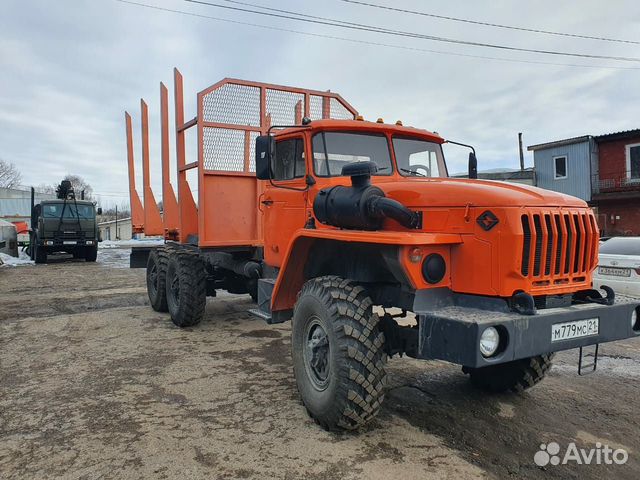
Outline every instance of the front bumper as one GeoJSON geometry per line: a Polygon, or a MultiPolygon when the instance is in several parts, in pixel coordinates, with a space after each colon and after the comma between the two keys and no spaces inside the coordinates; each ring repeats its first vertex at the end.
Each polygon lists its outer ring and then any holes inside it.
{"type": "Polygon", "coordinates": [[[97,245],[97,240],[93,239],[64,239],[57,238],[53,239],[40,239],[38,243],[42,246],[47,247],[63,247],[86,246],[93,246],[97,245]]]}
{"type": "Polygon", "coordinates": [[[528,316],[510,312],[505,309],[485,309],[492,303],[476,308],[469,301],[461,305],[442,305],[438,308],[428,311],[416,311],[419,324],[419,357],[426,359],[439,359],[474,368],[488,366],[543,354],[640,336],[640,332],[633,329],[631,323],[631,317],[634,310],[640,306],[640,300],[627,297],[616,297],[616,304],[609,306],[591,303],[567,307],[538,310],[535,315],[528,316]],[[552,342],[552,326],[555,324],[593,318],[599,318],[599,333],[588,336],[552,342]],[[482,332],[489,326],[497,327],[505,338],[496,356],[486,358],[479,352],[479,343],[482,332]]]}

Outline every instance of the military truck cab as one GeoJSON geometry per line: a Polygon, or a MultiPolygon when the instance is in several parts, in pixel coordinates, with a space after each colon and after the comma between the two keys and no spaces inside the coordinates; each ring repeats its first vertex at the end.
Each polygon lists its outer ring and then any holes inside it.
{"type": "Polygon", "coordinates": [[[95,204],[90,201],[76,198],[70,182],[64,180],[57,189],[57,199],[44,201],[34,205],[32,188],[32,209],[29,249],[30,258],[37,263],[46,263],[48,255],[56,253],[67,253],[72,254],[74,258],[83,259],[90,262],[96,261],[97,256],[98,234],[96,213],[101,213],[101,208],[96,209],[95,204]]]}

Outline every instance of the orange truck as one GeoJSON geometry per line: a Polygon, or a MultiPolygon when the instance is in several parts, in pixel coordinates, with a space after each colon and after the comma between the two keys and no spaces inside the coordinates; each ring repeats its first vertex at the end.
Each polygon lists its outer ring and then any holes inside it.
{"type": "Polygon", "coordinates": [[[355,429],[374,418],[383,400],[386,379],[385,366],[388,356],[405,355],[421,359],[438,359],[461,365],[474,386],[489,391],[520,391],[540,382],[551,365],[553,352],[580,348],[578,373],[595,369],[598,344],[640,336],[639,301],[615,296],[611,288],[592,289],[592,273],[598,262],[599,233],[593,213],[583,200],[533,187],[478,180],[475,150],[469,153],[469,179],[449,179],[442,147],[448,141],[434,132],[401,125],[364,121],[350,104],[335,93],[230,79],[223,80],[197,94],[197,117],[184,121],[182,75],[174,70],[177,196],[170,182],[168,91],[161,83],[161,151],[164,212],[158,211],[149,180],[148,111],[142,100],[142,151],[144,202],[139,199],[135,185],[131,116],[126,113],[127,143],[133,224],[136,232],[164,236],[166,244],[149,252],[146,266],[149,301],[155,310],[169,313],[175,326],[191,327],[203,320],[207,296],[215,296],[217,290],[250,295],[258,305],[249,311],[270,323],[292,321],[292,362],[298,390],[308,413],[328,430],[355,429]],[[186,162],[186,132],[195,127],[197,159],[186,162]],[[592,364],[583,365],[587,347],[595,350],[592,364]],[[399,315],[416,321],[398,322],[399,315]]]}

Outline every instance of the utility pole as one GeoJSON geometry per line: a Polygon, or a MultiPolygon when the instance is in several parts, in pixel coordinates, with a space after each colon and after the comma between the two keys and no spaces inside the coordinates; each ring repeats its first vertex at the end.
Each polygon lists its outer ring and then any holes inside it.
{"type": "Polygon", "coordinates": [[[116,240],[120,240],[118,232],[118,207],[116,203],[115,210],[115,234],[116,240]]]}
{"type": "Polygon", "coordinates": [[[522,136],[522,132],[518,133],[519,150],[520,164],[520,169],[524,171],[524,156],[523,151],[522,136]]]}

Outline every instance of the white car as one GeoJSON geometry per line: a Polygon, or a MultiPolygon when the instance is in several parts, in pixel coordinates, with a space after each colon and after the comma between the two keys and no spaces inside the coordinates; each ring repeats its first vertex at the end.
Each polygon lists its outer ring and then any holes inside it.
{"type": "Polygon", "coordinates": [[[640,237],[614,237],[600,245],[598,266],[593,276],[593,280],[594,288],[599,288],[603,285],[609,286],[617,293],[627,295],[640,297],[640,237]]]}

